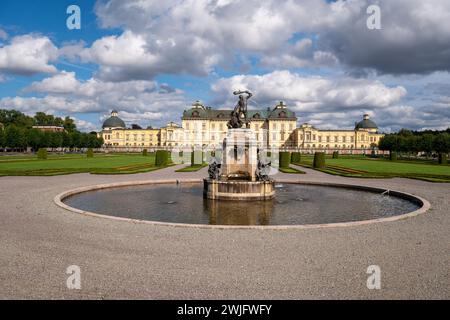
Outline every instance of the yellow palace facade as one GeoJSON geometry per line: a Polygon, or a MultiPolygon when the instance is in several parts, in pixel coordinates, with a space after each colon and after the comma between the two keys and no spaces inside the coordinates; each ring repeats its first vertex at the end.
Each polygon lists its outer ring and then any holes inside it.
{"type": "MultiPolygon", "coordinates": [[[[379,133],[377,125],[365,114],[360,122],[357,122],[353,130],[320,130],[309,124],[305,123],[297,127],[297,116],[281,101],[277,106],[263,110],[249,110],[247,116],[258,143],[262,147],[284,149],[294,149],[307,151],[322,150],[334,150],[361,151],[375,148],[383,134],[379,133]]],[[[113,111],[110,117],[103,124],[103,129],[99,134],[104,140],[104,145],[106,149],[128,150],[148,148],[161,148],[170,149],[176,147],[180,148],[187,147],[204,147],[215,148],[220,147],[227,132],[227,124],[231,115],[231,109],[227,110],[213,109],[204,105],[197,101],[188,109],[184,111],[181,120],[181,125],[171,122],[164,127],[157,129],[150,128],[144,129],[133,129],[127,128],[124,122],[119,117],[117,111],[113,111]]]]}

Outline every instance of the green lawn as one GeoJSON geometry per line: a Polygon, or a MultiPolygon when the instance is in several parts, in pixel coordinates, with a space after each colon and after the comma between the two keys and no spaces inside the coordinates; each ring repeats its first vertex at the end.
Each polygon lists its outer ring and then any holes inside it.
{"type": "MultiPolygon", "coordinates": [[[[392,177],[403,177],[419,179],[438,182],[450,182],[450,166],[446,165],[439,165],[431,162],[427,163],[423,161],[398,161],[394,162],[384,159],[376,159],[360,157],[341,156],[337,160],[327,156],[326,163],[326,167],[320,171],[332,174],[355,177],[369,177],[373,178],[392,177]]],[[[303,156],[300,165],[308,166],[312,166],[313,156],[303,156]]]]}
{"type": "Polygon", "coordinates": [[[45,160],[40,160],[34,155],[13,157],[9,156],[0,157],[0,176],[15,175],[55,175],[86,172],[97,174],[112,174],[133,173],[153,171],[161,167],[154,167],[154,154],[149,154],[147,157],[140,154],[95,154],[94,158],[87,158],[85,154],[79,154],[57,155],[52,154],[45,160]]]}

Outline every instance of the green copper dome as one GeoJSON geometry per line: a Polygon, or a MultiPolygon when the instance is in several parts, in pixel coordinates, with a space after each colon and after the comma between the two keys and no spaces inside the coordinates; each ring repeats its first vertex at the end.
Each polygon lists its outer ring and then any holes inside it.
{"type": "Polygon", "coordinates": [[[118,117],[118,112],[114,110],[111,113],[111,117],[105,120],[102,127],[105,128],[126,128],[126,126],[123,120],[118,117]]]}
{"type": "Polygon", "coordinates": [[[369,115],[367,114],[365,114],[362,121],[361,121],[357,123],[356,122],[355,129],[378,129],[378,127],[376,124],[376,123],[369,119],[369,115]]]}

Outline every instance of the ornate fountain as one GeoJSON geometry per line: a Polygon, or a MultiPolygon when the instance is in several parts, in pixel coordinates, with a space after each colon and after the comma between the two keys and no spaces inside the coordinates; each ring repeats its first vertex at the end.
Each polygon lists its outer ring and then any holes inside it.
{"type": "Polygon", "coordinates": [[[209,166],[209,177],[204,180],[204,196],[209,199],[228,200],[265,200],[272,199],[275,195],[274,181],[269,176],[270,167],[271,163],[266,161],[263,156],[256,139],[255,134],[250,128],[247,116],[247,100],[253,95],[248,91],[235,91],[233,95],[239,95],[239,100],[232,113],[230,121],[228,123],[228,131],[226,137],[223,142],[222,159],[213,158],[209,166]]]}

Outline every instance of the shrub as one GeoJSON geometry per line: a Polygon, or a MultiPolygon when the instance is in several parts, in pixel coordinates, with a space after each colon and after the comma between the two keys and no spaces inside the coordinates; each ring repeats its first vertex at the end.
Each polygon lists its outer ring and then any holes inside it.
{"type": "Polygon", "coordinates": [[[169,164],[170,162],[170,155],[168,151],[164,150],[158,150],[156,151],[155,162],[155,166],[165,166],[169,164]]]}
{"type": "Polygon", "coordinates": [[[447,154],[443,153],[439,153],[438,158],[438,163],[443,165],[447,165],[448,161],[447,156],[447,154]]]}
{"type": "Polygon", "coordinates": [[[323,152],[316,152],[314,155],[313,167],[316,168],[324,168],[325,166],[325,153],[323,152]]]}
{"type": "Polygon", "coordinates": [[[391,161],[397,161],[397,152],[393,151],[390,151],[389,158],[391,161]]]}
{"type": "Polygon", "coordinates": [[[191,154],[191,166],[197,165],[201,165],[203,162],[203,152],[200,150],[193,150],[191,154]]]}
{"type": "Polygon", "coordinates": [[[92,158],[94,157],[94,153],[92,148],[88,148],[87,153],[87,158],[92,158]]]}
{"type": "Polygon", "coordinates": [[[291,163],[300,163],[301,161],[301,153],[299,152],[293,152],[291,155],[291,163]]]}
{"type": "Polygon", "coordinates": [[[338,159],[339,155],[339,152],[338,151],[334,151],[332,155],[333,160],[334,159],[338,159]]]}
{"type": "Polygon", "coordinates": [[[147,149],[143,149],[143,153],[142,151],[143,156],[147,156],[148,154],[148,150],[147,149]]]}
{"type": "Polygon", "coordinates": [[[43,159],[43,160],[47,159],[47,149],[45,148],[39,148],[37,155],[38,159],[43,159]]]}
{"type": "Polygon", "coordinates": [[[280,168],[289,168],[289,167],[291,160],[291,153],[289,152],[279,152],[279,164],[280,168]]]}

